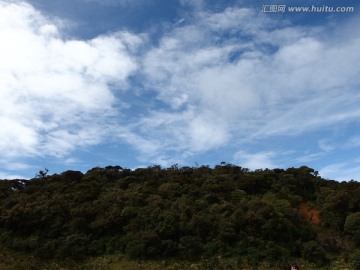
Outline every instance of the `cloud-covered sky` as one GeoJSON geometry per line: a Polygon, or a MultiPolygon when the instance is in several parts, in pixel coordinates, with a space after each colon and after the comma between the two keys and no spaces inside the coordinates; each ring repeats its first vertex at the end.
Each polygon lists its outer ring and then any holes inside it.
{"type": "MultiPolygon", "coordinates": [[[[50,1],[40,0],[16,1],[0,0],[0,178],[33,177],[41,169],[48,168],[50,173],[58,173],[70,169],[85,171],[96,166],[118,165],[128,168],[156,165],[169,166],[173,164],[192,166],[196,164],[213,166],[223,161],[251,169],[308,166],[318,170],[323,177],[339,180],[360,180],[360,41],[358,2],[352,0],[327,2],[319,0],[293,1],[293,5],[310,5],[353,6],[355,11],[346,13],[323,13],[261,12],[264,5],[272,4],[264,1],[152,0],[98,0],[50,1]]],[[[289,6],[289,2],[280,0],[276,3],[289,6]]]]}

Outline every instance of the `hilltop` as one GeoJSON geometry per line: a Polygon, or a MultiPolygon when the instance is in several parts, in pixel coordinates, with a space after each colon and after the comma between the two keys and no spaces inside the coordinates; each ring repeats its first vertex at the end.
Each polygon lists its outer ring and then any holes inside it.
{"type": "Polygon", "coordinates": [[[55,175],[39,174],[36,178],[29,180],[0,181],[0,243],[3,249],[0,257],[10,253],[23,254],[31,259],[22,263],[61,262],[81,264],[91,259],[107,256],[120,256],[129,260],[195,262],[202,262],[202,269],[217,269],[222,262],[229,269],[243,269],[246,265],[255,267],[264,263],[276,269],[285,269],[293,259],[309,265],[328,268],[336,261],[341,261],[355,269],[360,269],[360,183],[354,181],[338,182],[321,178],[314,169],[306,167],[282,169],[251,170],[226,163],[222,163],[212,168],[208,166],[194,167],[180,167],[176,165],[166,168],[155,166],[131,170],[116,166],[92,169],[84,174],[78,171],[68,171],[55,175]]]}

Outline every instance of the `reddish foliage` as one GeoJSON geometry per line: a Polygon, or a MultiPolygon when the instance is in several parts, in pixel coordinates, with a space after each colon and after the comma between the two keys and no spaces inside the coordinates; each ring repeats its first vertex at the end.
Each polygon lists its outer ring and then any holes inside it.
{"type": "Polygon", "coordinates": [[[305,218],[307,220],[313,224],[317,225],[320,224],[321,221],[319,217],[319,211],[315,209],[311,209],[306,203],[301,203],[299,206],[299,210],[300,212],[305,218]]]}

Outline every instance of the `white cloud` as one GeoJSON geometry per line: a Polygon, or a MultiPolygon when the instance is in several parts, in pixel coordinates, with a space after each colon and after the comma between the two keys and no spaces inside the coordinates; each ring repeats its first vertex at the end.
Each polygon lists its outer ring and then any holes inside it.
{"type": "Polygon", "coordinates": [[[114,115],[113,105],[116,100],[110,86],[115,85],[120,88],[127,89],[127,77],[137,70],[138,66],[133,53],[134,48],[142,42],[141,38],[130,33],[122,32],[97,37],[91,40],[69,40],[64,38],[58,26],[28,4],[19,1],[15,2],[0,1],[0,105],[1,109],[0,116],[0,150],[2,158],[12,158],[28,156],[44,156],[48,155],[60,157],[67,154],[76,148],[96,144],[105,136],[107,127],[107,116],[114,115]]]}
{"type": "MultiPolygon", "coordinates": [[[[343,170],[346,164],[344,163],[336,163],[334,164],[328,165],[323,168],[319,171],[320,174],[323,178],[332,177],[331,179],[335,179],[339,180],[338,177],[340,171],[343,170]]],[[[344,180],[343,178],[342,180],[344,180]]]]}
{"type": "MultiPolygon", "coordinates": [[[[203,11],[204,1],[181,1],[185,5],[193,5],[195,12],[182,23],[178,23],[160,38],[158,45],[142,50],[137,50],[145,39],[140,35],[122,32],[100,36],[90,40],[70,40],[65,38],[57,23],[46,17],[24,2],[5,2],[0,0],[0,108],[1,159],[14,159],[18,157],[50,155],[71,162],[66,155],[75,149],[98,144],[110,136],[112,141],[119,139],[133,146],[140,162],[170,165],[210,150],[225,148],[235,154],[234,158],[251,168],[275,167],[277,158],[274,151],[260,151],[256,153],[238,152],[241,146],[276,136],[295,136],[341,123],[345,125],[359,120],[360,112],[358,104],[360,100],[359,85],[360,37],[358,32],[349,31],[359,25],[356,20],[338,26],[343,32],[326,27],[298,26],[246,8],[229,8],[217,13],[203,11]],[[115,86],[122,89],[136,89],[141,104],[145,104],[138,82],[134,86],[127,79],[132,73],[139,76],[144,90],[155,96],[156,106],[143,106],[139,115],[132,115],[129,107],[129,124],[124,125],[114,105],[122,104],[111,89],[115,86]],[[332,35],[336,32],[342,33],[342,41],[332,35]]],[[[129,1],[114,0],[101,3],[109,5],[128,5],[129,1]]],[[[320,141],[318,146],[325,151],[331,151],[331,146],[324,141],[320,141]]],[[[316,155],[303,156],[303,160],[313,160],[321,157],[316,155]]]]}
{"type": "Polygon", "coordinates": [[[205,118],[204,116],[195,118],[191,121],[189,127],[191,144],[191,151],[204,151],[225,143],[228,138],[226,132],[226,126],[219,122],[215,122],[213,118],[215,116],[210,114],[210,117],[205,118]]]}
{"type": "Polygon", "coordinates": [[[5,172],[1,172],[0,170],[0,179],[3,180],[21,179],[27,179],[29,178],[21,175],[15,174],[10,174],[5,172]]]}
{"type": "Polygon", "coordinates": [[[325,152],[329,152],[335,149],[336,147],[333,142],[332,144],[329,139],[323,139],[318,142],[318,144],[320,149],[325,152]]]}
{"type": "Polygon", "coordinates": [[[142,128],[150,141],[160,136],[153,130],[157,128],[167,135],[167,142],[163,147],[169,149],[173,144],[184,151],[198,150],[203,151],[226,146],[230,139],[243,143],[280,135],[298,135],[332,126],[338,123],[350,123],[359,119],[360,111],[358,107],[360,95],[357,90],[360,84],[358,63],[360,59],[360,36],[353,31],[345,43],[335,42],[328,27],[315,27],[297,26],[261,15],[250,9],[240,8],[230,8],[218,13],[197,12],[191,24],[177,26],[160,41],[159,45],[148,52],[144,58],[143,71],[146,79],[144,83],[145,87],[155,91],[158,99],[170,107],[145,118],[150,125],[142,124],[142,128]],[[176,120],[165,123],[150,120],[159,117],[176,120]],[[157,134],[153,138],[150,134],[157,134]]]}
{"type": "Polygon", "coordinates": [[[275,164],[274,160],[276,156],[277,155],[273,152],[264,152],[250,153],[243,151],[238,151],[234,156],[234,162],[241,165],[243,167],[248,168],[252,170],[261,169],[266,169],[266,168],[270,169],[278,167],[280,167],[275,164]]]}
{"type": "Polygon", "coordinates": [[[319,171],[320,176],[324,178],[327,178],[332,180],[345,181],[353,180],[360,181],[360,168],[359,164],[356,160],[352,162],[341,162],[328,165],[323,168],[319,171]]]}
{"type": "Polygon", "coordinates": [[[28,169],[33,167],[25,163],[19,162],[13,162],[9,163],[5,160],[0,162],[2,168],[10,171],[19,170],[23,170],[28,169]]]}
{"type": "Polygon", "coordinates": [[[297,158],[296,157],[296,161],[302,163],[306,163],[318,160],[326,156],[325,152],[319,152],[317,153],[313,153],[304,155],[297,158]]]}

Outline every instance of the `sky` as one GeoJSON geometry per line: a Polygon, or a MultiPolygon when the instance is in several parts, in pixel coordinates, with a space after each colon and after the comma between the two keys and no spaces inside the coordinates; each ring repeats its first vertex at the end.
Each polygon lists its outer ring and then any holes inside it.
{"type": "Polygon", "coordinates": [[[360,12],[358,0],[105,0],[0,0],[0,179],[31,178],[46,167],[51,175],[71,169],[85,171],[98,166],[118,165],[131,169],[156,165],[168,167],[174,164],[185,166],[215,165],[225,162],[254,170],[306,166],[313,168],[324,178],[338,180],[360,180],[360,12]],[[327,7],[353,7],[353,12],[320,12],[327,7]],[[320,7],[316,12],[291,12],[290,7],[320,7]]]}

